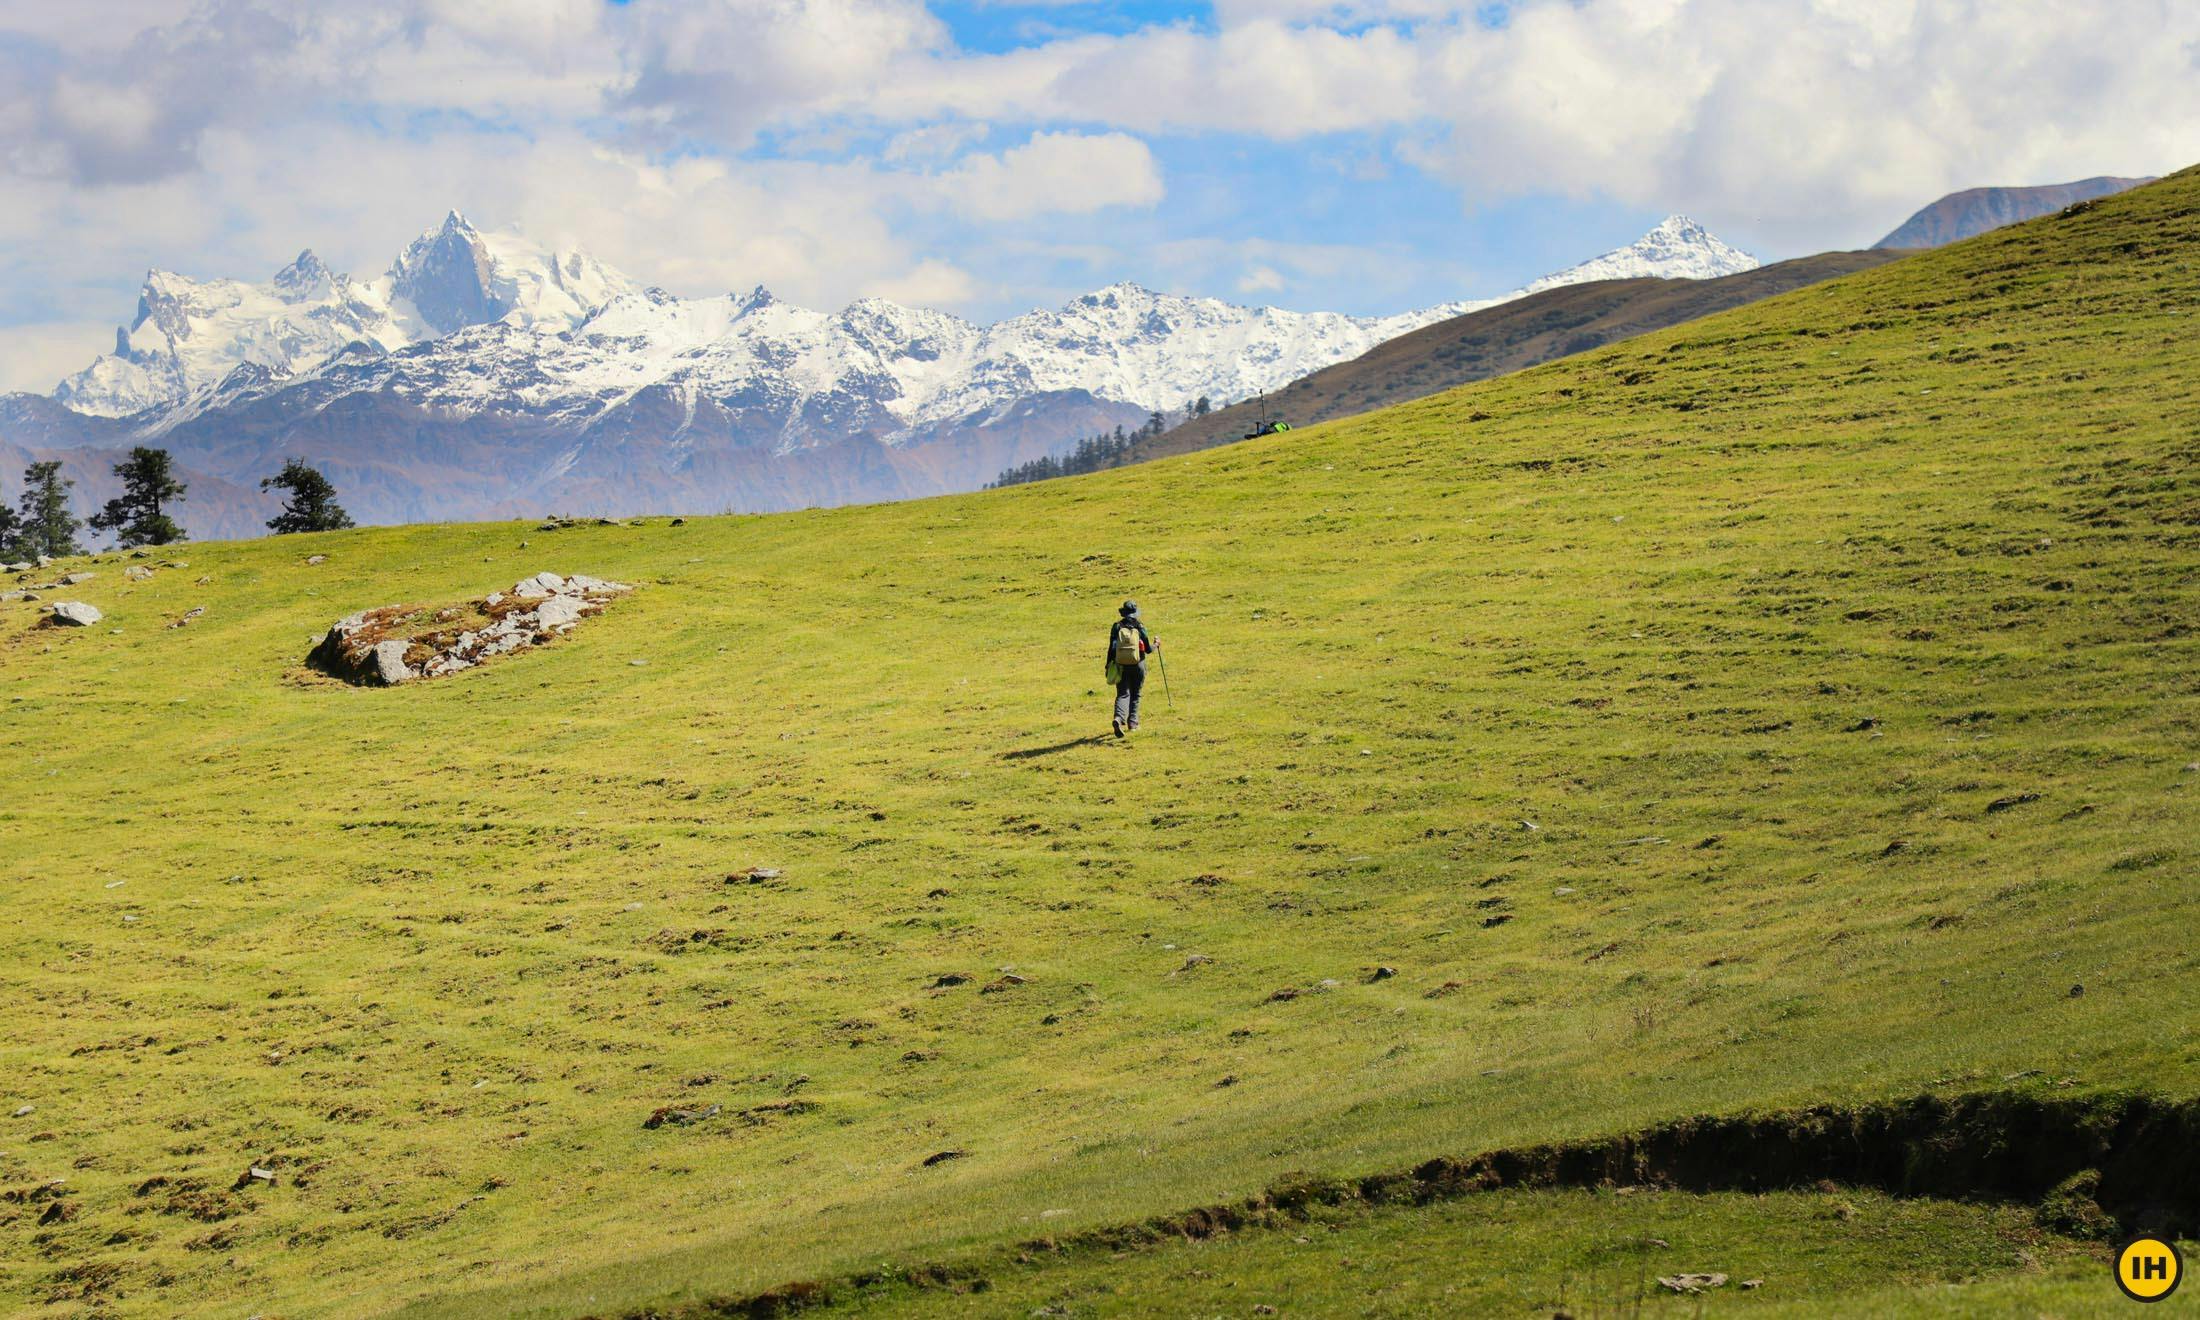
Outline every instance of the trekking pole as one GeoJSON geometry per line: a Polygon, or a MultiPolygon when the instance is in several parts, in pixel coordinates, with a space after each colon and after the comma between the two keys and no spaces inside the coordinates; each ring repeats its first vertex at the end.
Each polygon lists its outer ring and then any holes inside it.
{"type": "Polygon", "coordinates": [[[1154,653],[1163,680],[1165,695],[1168,701],[1170,710],[1174,711],[1173,692],[1170,688],[1166,672],[1165,657],[1160,647],[1156,645],[1154,653]]]}

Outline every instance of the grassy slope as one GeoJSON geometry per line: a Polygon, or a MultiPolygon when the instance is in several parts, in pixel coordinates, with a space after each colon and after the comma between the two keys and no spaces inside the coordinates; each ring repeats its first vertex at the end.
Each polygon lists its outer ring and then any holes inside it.
{"type": "Polygon", "coordinates": [[[1876,252],[1825,252],[1718,279],[1624,279],[1565,286],[1446,320],[1385,342],[1360,356],[1299,378],[1261,400],[1241,402],[1197,418],[1133,446],[1125,461],[1142,462],[1241,441],[1265,420],[1280,419],[1298,427],[1355,416],[1679,324],[1898,259],[1903,253],[1876,252]]]}
{"type": "Polygon", "coordinates": [[[1258,1304],[1305,1316],[1571,1315],[1581,1320],[1641,1314],[1693,1315],[1701,1303],[1761,1316],[1849,1314],[1882,1318],[1986,1313],[2015,1285],[2026,1300],[2054,1295],[2056,1315],[2106,1315],[2129,1305],[2111,1285],[2105,1252],[2042,1233],[2026,1210],[1925,1200],[1905,1201],[1844,1189],[1830,1192],[1695,1196],[1673,1193],[1511,1192],[1416,1208],[1327,1214],[1294,1229],[1171,1243],[1127,1255],[1038,1258],[1027,1266],[995,1270],[983,1292],[886,1285],[855,1295],[833,1314],[932,1317],[1246,1316],[1258,1304]],[[1716,1271],[1729,1281],[1700,1300],[1661,1289],[1657,1278],[1716,1271]]]}
{"type": "Polygon", "coordinates": [[[2200,173],[1595,354],[1346,423],[1102,477],[882,508],[545,533],[512,524],[394,529],[186,549],[190,567],[127,585],[114,563],[81,589],[121,631],[26,632],[32,607],[0,606],[1,1074],[0,1189],[67,1177],[67,1223],[0,1201],[0,1295],[9,1307],[89,1292],[133,1313],[574,1312],[929,1256],[1244,1194],[1293,1168],[1341,1174],[1683,1114],[1999,1083],[2195,1090],[2200,982],[2189,932],[2200,793],[2200,428],[2192,409],[2200,173]],[[645,586],[553,650],[417,689],[354,691],[299,676],[295,664],[331,617],[369,604],[466,599],[545,567],[645,586]],[[1123,594],[1138,595],[1170,649],[1178,708],[1131,745],[1096,744],[1100,629],[1123,594]],[[645,1132],[650,1109],[683,1100],[740,1109],[793,1094],[810,1112],[645,1132]],[[999,994],[929,984],[1008,965],[1031,979],[999,994]],[[221,1192],[252,1159],[279,1169],[274,1189],[221,1192]],[[779,888],[722,882],[749,864],[784,868],[779,888]]]}

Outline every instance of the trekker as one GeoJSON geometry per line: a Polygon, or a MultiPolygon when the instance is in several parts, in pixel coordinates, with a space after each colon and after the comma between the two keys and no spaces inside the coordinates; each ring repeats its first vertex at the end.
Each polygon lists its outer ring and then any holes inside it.
{"type": "Polygon", "coordinates": [[[1116,688],[1113,722],[1114,734],[1119,737],[1138,728],[1146,657],[1157,648],[1138,615],[1136,601],[1127,601],[1120,607],[1118,619],[1110,626],[1107,645],[1107,675],[1116,688]]]}

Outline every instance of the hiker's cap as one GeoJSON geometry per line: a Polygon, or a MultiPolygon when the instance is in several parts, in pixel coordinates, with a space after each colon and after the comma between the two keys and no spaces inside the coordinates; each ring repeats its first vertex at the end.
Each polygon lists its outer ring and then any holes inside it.
{"type": "Polygon", "coordinates": [[[1135,616],[1138,612],[1138,606],[1135,601],[1126,600],[1120,608],[1120,613],[1124,616],[1135,616]]]}

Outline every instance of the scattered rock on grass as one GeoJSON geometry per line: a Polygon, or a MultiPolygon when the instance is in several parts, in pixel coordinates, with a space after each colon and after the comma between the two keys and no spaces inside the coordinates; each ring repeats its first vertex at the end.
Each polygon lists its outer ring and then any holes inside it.
{"type": "Polygon", "coordinates": [[[49,618],[52,624],[64,626],[88,626],[99,623],[105,615],[97,608],[86,603],[74,601],[60,601],[53,604],[49,618]]]}
{"type": "Polygon", "coordinates": [[[148,580],[154,576],[154,569],[141,565],[131,565],[125,569],[124,575],[127,581],[138,582],[148,580]]]}
{"type": "Polygon", "coordinates": [[[683,1126],[715,1117],[723,1110],[720,1104],[713,1104],[703,1108],[691,1109],[666,1106],[656,1109],[643,1123],[643,1128],[653,1130],[666,1125],[683,1126]]]}
{"type": "Polygon", "coordinates": [[[945,1162],[966,1157],[966,1152],[958,1149],[951,1149],[937,1152],[925,1158],[922,1162],[924,1167],[932,1167],[945,1162]]]}
{"type": "Polygon", "coordinates": [[[362,611],[339,620],[312,650],[307,662],[317,669],[356,684],[391,686],[418,678],[442,677],[474,667],[489,658],[550,641],[601,609],[612,596],[631,590],[628,586],[578,574],[569,578],[544,572],[522,581],[509,593],[496,593],[466,606],[430,608],[391,606],[362,611]]]}
{"type": "Polygon", "coordinates": [[[2039,801],[2040,794],[2033,792],[2022,792],[1993,800],[1986,808],[1987,814],[1997,814],[2011,809],[2017,806],[2039,801]]]}
{"type": "Polygon", "coordinates": [[[1657,1281],[1664,1287],[1676,1293],[1689,1294],[1698,1294],[1712,1288],[1723,1286],[1729,1277],[1723,1273],[1688,1273],[1674,1276],[1660,1276],[1657,1281]]]}

